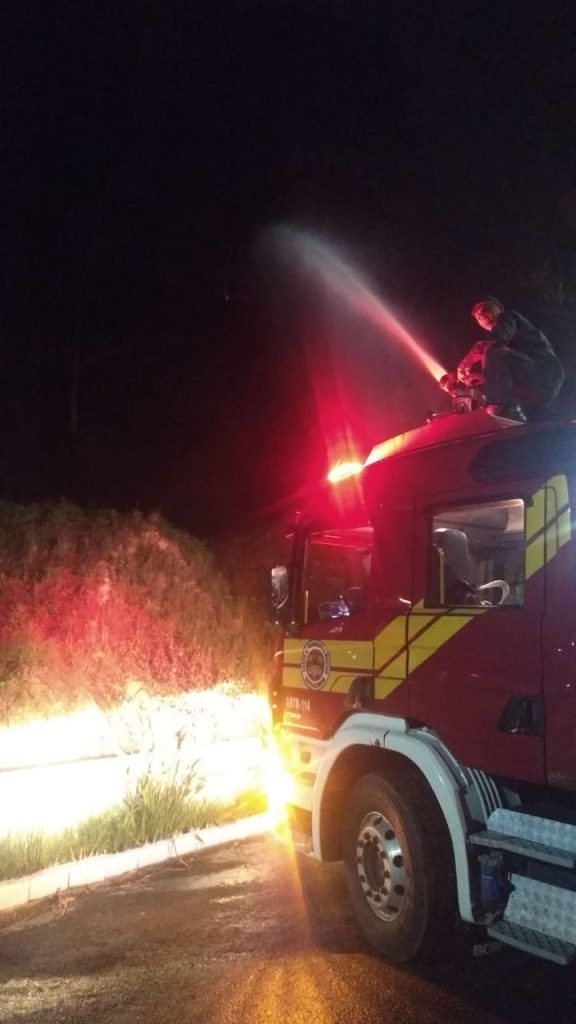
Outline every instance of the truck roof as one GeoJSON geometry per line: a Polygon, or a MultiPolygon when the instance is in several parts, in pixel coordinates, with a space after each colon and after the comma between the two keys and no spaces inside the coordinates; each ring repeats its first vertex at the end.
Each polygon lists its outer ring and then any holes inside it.
{"type": "Polygon", "coordinates": [[[533,423],[520,423],[494,417],[482,409],[467,413],[450,413],[433,418],[422,426],[379,443],[373,447],[362,468],[336,483],[323,480],[308,496],[307,518],[332,525],[338,522],[351,528],[365,524],[371,517],[391,482],[389,470],[393,473],[394,493],[398,501],[431,488],[437,492],[443,484],[439,466],[450,470],[451,487],[457,480],[474,484],[501,483],[505,481],[546,478],[556,473],[565,473],[576,478],[576,421],[555,420],[533,423]],[[413,459],[417,459],[417,468],[411,465],[413,459]]]}
{"type": "Polygon", "coordinates": [[[369,477],[379,477],[379,466],[384,472],[387,465],[429,451],[447,449],[446,456],[452,458],[458,449],[462,454],[461,473],[464,466],[470,479],[479,483],[508,479],[531,478],[561,471],[576,477],[576,421],[550,419],[542,422],[522,423],[496,418],[482,409],[467,413],[451,413],[433,418],[427,424],[374,446],[365,463],[369,477]]]}
{"type": "Polygon", "coordinates": [[[472,436],[493,435],[512,430],[526,432],[534,429],[534,425],[529,425],[514,421],[497,418],[481,409],[462,414],[451,412],[433,417],[426,424],[376,444],[369,453],[365,464],[369,465],[392,457],[427,448],[458,441],[472,436]]]}

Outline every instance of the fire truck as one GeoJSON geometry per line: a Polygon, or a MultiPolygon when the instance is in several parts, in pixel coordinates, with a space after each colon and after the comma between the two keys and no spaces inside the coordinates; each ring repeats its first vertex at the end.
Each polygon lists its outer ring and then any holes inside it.
{"type": "Polygon", "coordinates": [[[483,407],[432,417],[427,424],[375,446],[362,466],[349,466],[324,483],[291,527],[289,563],[271,569],[269,597],[272,621],[281,628],[269,690],[277,739],[291,787],[288,810],[293,843],[325,862],[343,860],[354,912],[371,946],[395,963],[424,955],[459,920],[478,933],[479,948],[502,942],[564,965],[576,955],[576,541],[571,510],[576,507],[576,423],[554,421],[522,424],[491,416],[483,407]]]}

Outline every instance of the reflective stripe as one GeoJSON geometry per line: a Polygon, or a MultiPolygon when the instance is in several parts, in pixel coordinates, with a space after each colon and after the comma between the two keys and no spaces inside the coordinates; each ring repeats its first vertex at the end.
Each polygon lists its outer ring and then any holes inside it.
{"type": "Polygon", "coordinates": [[[533,504],[526,509],[526,553],[525,574],[527,579],[540,569],[558,553],[559,549],[571,539],[571,520],[567,479],[563,474],[552,478],[533,495],[533,504]]]}
{"type": "Polygon", "coordinates": [[[400,663],[396,664],[402,651],[406,646],[406,616],[402,615],[395,618],[374,638],[374,652],[375,664],[380,672],[386,667],[386,675],[395,678],[404,678],[406,670],[405,663],[402,667],[402,660],[400,656],[400,663]]]}
{"type": "Polygon", "coordinates": [[[565,476],[558,476],[551,479],[546,485],[548,514],[546,532],[546,561],[551,560],[558,552],[560,548],[570,540],[571,534],[571,521],[567,481],[565,476]]]}
{"type": "MultiPolygon", "coordinates": [[[[404,681],[405,675],[400,678],[396,677],[390,677],[386,675],[375,677],[375,699],[380,700],[385,698],[396,689],[404,681]]],[[[402,664],[405,672],[406,668],[406,652],[398,659],[398,665],[402,664]]]]}
{"type": "MultiPolygon", "coordinates": [[[[419,635],[418,642],[411,645],[409,664],[410,673],[416,669],[433,655],[446,643],[471,621],[476,616],[460,612],[456,614],[445,614],[435,620],[424,633],[419,635]]],[[[488,610],[480,607],[479,612],[484,613],[488,610]]]]}
{"type": "Polygon", "coordinates": [[[543,567],[545,559],[544,538],[545,514],[545,502],[546,488],[542,487],[532,495],[532,504],[526,508],[526,541],[525,564],[525,578],[529,578],[543,567]]]}

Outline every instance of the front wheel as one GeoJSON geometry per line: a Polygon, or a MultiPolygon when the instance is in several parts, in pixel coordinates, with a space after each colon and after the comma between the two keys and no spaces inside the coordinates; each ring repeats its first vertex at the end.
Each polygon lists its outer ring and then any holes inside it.
{"type": "Polygon", "coordinates": [[[387,779],[373,773],[360,778],[350,793],[344,820],[344,857],[350,894],[356,915],[366,937],[373,947],[393,962],[407,962],[426,950],[441,924],[445,924],[453,891],[452,855],[444,821],[431,793],[420,778],[411,773],[397,773],[387,779]]]}

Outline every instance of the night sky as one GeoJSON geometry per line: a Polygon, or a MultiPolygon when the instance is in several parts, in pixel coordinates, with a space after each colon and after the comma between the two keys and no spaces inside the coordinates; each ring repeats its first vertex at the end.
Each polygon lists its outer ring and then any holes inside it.
{"type": "Polygon", "coordinates": [[[559,412],[576,412],[576,9],[573,2],[396,2],[360,0],[246,0],[35,3],[13,0],[0,8],[1,142],[0,317],[3,444],[0,456],[0,497],[25,501],[64,497],[88,505],[161,511],[175,523],[206,536],[255,524],[289,505],[289,497],[323,472],[342,438],[352,436],[359,448],[422,421],[429,407],[445,408],[445,398],[417,366],[308,267],[285,238],[318,238],[363,278],[443,363],[453,365],[479,334],[468,312],[474,299],[493,292],[543,326],[569,371],[559,412]]]}

